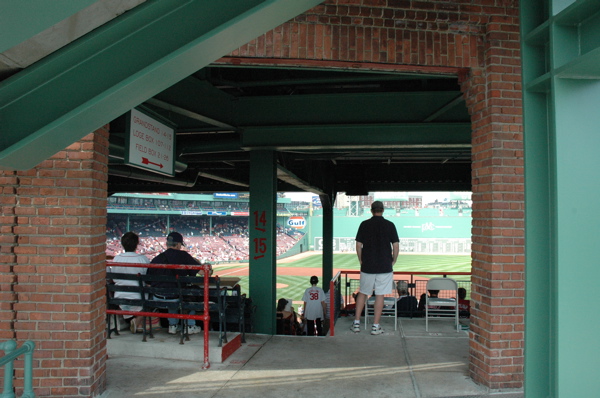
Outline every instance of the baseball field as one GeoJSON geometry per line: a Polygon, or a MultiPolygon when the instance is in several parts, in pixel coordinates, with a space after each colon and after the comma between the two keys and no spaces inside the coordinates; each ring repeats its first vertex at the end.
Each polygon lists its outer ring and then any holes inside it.
{"type": "MultiPolygon", "coordinates": [[[[284,298],[291,299],[295,302],[301,301],[304,290],[310,286],[309,282],[310,276],[315,275],[321,278],[322,260],[321,254],[317,252],[306,252],[295,256],[277,261],[277,298],[284,298]]],[[[440,272],[440,274],[447,272],[471,272],[471,257],[467,255],[432,255],[400,254],[393,271],[420,272],[440,272]]],[[[239,282],[242,288],[242,292],[249,293],[249,267],[247,263],[242,264],[214,265],[215,274],[222,277],[233,276],[241,278],[239,282]]],[[[333,256],[334,270],[334,275],[341,270],[359,270],[359,264],[355,253],[338,253],[333,256]]]]}

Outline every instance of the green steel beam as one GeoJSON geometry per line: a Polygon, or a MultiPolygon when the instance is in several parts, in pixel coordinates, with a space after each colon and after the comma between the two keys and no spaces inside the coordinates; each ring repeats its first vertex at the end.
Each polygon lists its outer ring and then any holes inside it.
{"type": "Polygon", "coordinates": [[[600,185],[596,183],[600,159],[597,154],[600,139],[597,133],[600,117],[596,109],[600,95],[600,3],[596,0],[560,1],[536,0],[521,3],[522,41],[525,178],[525,250],[526,271],[525,308],[525,396],[532,397],[586,396],[597,387],[596,371],[600,365],[600,358],[590,344],[589,331],[600,329],[600,320],[590,315],[580,303],[580,295],[571,293],[595,291],[600,272],[597,263],[597,238],[600,233],[600,213],[596,210],[600,197],[600,185]]]}
{"type": "Polygon", "coordinates": [[[600,167],[598,126],[600,122],[600,114],[597,110],[597,105],[600,101],[600,80],[586,80],[557,79],[553,83],[554,88],[555,154],[555,184],[551,193],[554,206],[549,216],[556,220],[555,228],[551,229],[551,252],[556,259],[549,264],[554,269],[555,289],[551,289],[552,305],[555,314],[553,331],[556,378],[552,381],[556,384],[556,396],[585,396],[590,390],[598,385],[597,370],[600,366],[600,357],[595,349],[589,349],[589,330],[600,330],[600,318],[593,316],[581,304],[579,295],[570,292],[588,292],[597,289],[597,282],[600,278],[598,263],[597,242],[600,235],[600,216],[597,205],[600,201],[600,185],[598,181],[597,171],[600,167]]]}
{"type": "Polygon", "coordinates": [[[277,178],[304,191],[311,192],[318,195],[322,195],[324,194],[323,190],[319,188],[314,186],[298,177],[293,173],[281,165],[277,165],[277,178]]]}
{"type": "Polygon", "coordinates": [[[429,123],[427,124],[395,124],[373,125],[339,125],[250,127],[245,129],[242,136],[242,147],[246,149],[266,148],[280,150],[305,149],[363,149],[374,148],[378,149],[410,147],[461,148],[471,148],[471,126],[467,123],[429,123]]]}
{"type": "Polygon", "coordinates": [[[218,120],[208,117],[208,116],[199,114],[191,110],[186,108],[182,108],[171,103],[159,100],[155,98],[148,99],[145,103],[153,106],[163,110],[168,114],[176,113],[186,117],[224,130],[235,131],[238,129],[233,126],[218,120]]]}
{"type": "MultiPolygon", "coordinates": [[[[376,75],[369,75],[369,72],[360,71],[364,73],[357,74],[355,70],[351,72],[346,72],[348,76],[327,77],[302,79],[270,80],[262,80],[243,82],[213,79],[216,84],[230,86],[238,88],[267,87],[290,86],[320,85],[325,84],[331,85],[338,84],[350,84],[370,82],[376,83],[383,82],[390,82],[423,79],[431,79],[431,74],[391,74],[386,76],[376,75]]],[[[446,79],[456,79],[456,76],[438,76],[435,78],[446,79]]]]}
{"type": "MultiPolygon", "coordinates": [[[[456,98],[458,91],[438,91],[434,92],[399,92],[377,93],[350,93],[307,95],[240,97],[235,104],[240,126],[283,125],[289,125],[309,123],[318,124],[347,123],[376,123],[422,122],[433,112],[445,106],[456,98]],[[277,110],[272,112],[264,112],[264,109],[277,110]]],[[[457,116],[450,121],[469,121],[469,116],[465,106],[452,110],[457,116]]]]}
{"type": "Polygon", "coordinates": [[[321,284],[324,291],[329,292],[329,283],[333,277],[333,272],[334,264],[333,257],[334,221],[334,216],[333,205],[335,201],[335,194],[329,195],[320,195],[321,202],[323,206],[322,229],[323,233],[322,272],[321,284]]]}
{"type": "Polygon", "coordinates": [[[54,0],[50,1],[44,0],[3,0],[0,4],[0,54],[37,34],[47,29],[83,9],[96,2],[98,0],[54,0]]]}
{"type": "Polygon", "coordinates": [[[0,169],[29,169],[84,136],[252,39],[320,3],[320,0],[249,0],[241,2],[236,0],[208,1],[150,0],[4,81],[0,86],[0,169]]]}
{"type": "Polygon", "coordinates": [[[250,296],[256,306],[255,328],[257,333],[274,334],[276,333],[276,234],[276,216],[277,212],[276,203],[277,194],[276,183],[276,154],[272,151],[251,151],[250,178],[250,215],[248,223],[249,231],[249,266],[250,270],[249,283],[250,296]]]}
{"type": "MultiPolygon", "coordinates": [[[[186,78],[157,95],[155,98],[175,106],[186,109],[211,119],[217,120],[223,123],[232,125],[236,123],[236,119],[233,113],[233,102],[234,98],[213,86],[205,80],[198,79],[194,75],[186,78]]],[[[187,126],[178,126],[184,128],[187,126]]],[[[186,127],[192,127],[192,125],[186,127]]]]}

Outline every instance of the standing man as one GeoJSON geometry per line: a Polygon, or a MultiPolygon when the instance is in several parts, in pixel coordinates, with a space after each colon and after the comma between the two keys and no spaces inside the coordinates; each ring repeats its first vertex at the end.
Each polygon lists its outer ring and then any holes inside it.
{"type": "Polygon", "coordinates": [[[393,286],[393,266],[396,262],[399,251],[399,239],[395,225],[382,217],[384,210],[382,201],[374,201],[371,207],[372,217],[362,222],[358,230],[356,238],[356,251],[361,266],[360,291],[356,299],[356,308],[355,319],[351,328],[353,332],[360,332],[360,319],[367,297],[375,293],[374,318],[371,334],[376,335],[382,334],[383,330],[379,324],[384,303],[384,295],[392,292],[393,286]]]}
{"type": "MultiPolygon", "coordinates": [[[[153,264],[167,264],[190,265],[200,265],[200,263],[187,252],[182,250],[184,245],[183,236],[177,232],[171,232],[167,237],[166,245],[167,250],[157,255],[151,262],[153,264]]],[[[195,276],[198,271],[194,270],[159,268],[148,268],[147,275],[168,275],[195,276]]],[[[195,320],[188,318],[188,334],[200,333],[201,329],[196,326],[195,320]]],[[[168,318],[169,325],[168,334],[177,334],[177,319],[173,318],[168,318]]],[[[176,283],[164,282],[155,282],[152,287],[177,287],[176,283]]],[[[160,297],[155,295],[156,299],[164,301],[173,301],[177,299],[176,297],[160,297]]],[[[169,313],[175,313],[176,309],[169,309],[169,313]]],[[[195,313],[190,312],[190,316],[195,313]]]]}

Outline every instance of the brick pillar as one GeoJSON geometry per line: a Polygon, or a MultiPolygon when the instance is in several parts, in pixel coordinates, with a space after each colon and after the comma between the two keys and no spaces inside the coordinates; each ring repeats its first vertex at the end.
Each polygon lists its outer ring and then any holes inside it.
{"type": "Polygon", "coordinates": [[[1,223],[2,233],[2,247],[0,260],[2,288],[1,307],[13,310],[15,321],[11,322],[11,311],[3,312],[0,327],[2,337],[14,337],[20,345],[26,340],[33,340],[36,344],[34,359],[34,385],[36,396],[98,396],[105,388],[106,381],[105,366],[106,351],[104,314],[106,204],[107,188],[108,127],[90,134],[29,171],[3,172],[0,176],[3,182],[1,223]],[[12,301],[11,293],[5,294],[5,287],[17,297],[12,301]]]}
{"type": "Polygon", "coordinates": [[[485,61],[483,69],[473,69],[469,81],[465,84],[467,103],[472,116],[473,132],[472,166],[473,184],[472,272],[470,356],[470,372],[474,380],[492,389],[523,388],[524,296],[524,183],[520,59],[518,21],[516,17],[492,16],[487,27],[485,61]]]}
{"type": "Polygon", "coordinates": [[[16,301],[16,295],[14,291],[15,274],[13,268],[16,263],[16,257],[14,250],[16,243],[16,236],[14,230],[17,219],[15,214],[16,200],[15,192],[18,179],[15,172],[9,171],[0,171],[0,284],[0,341],[14,339],[13,323],[15,319],[15,313],[13,308],[16,301]]]}

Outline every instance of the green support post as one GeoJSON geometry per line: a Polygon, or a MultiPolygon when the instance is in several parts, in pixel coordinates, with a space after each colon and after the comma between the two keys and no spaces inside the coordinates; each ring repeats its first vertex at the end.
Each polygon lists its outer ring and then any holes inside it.
{"type": "Polygon", "coordinates": [[[529,398],[589,396],[598,386],[597,370],[600,366],[600,358],[597,354],[597,340],[589,335],[600,328],[600,322],[581,301],[581,297],[597,290],[600,269],[597,265],[597,243],[600,232],[600,213],[598,209],[600,194],[597,171],[600,167],[598,126],[600,121],[597,105],[600,101],[600,32],[598,21],[600,3],[595,0],[559,1],[534,0],[521,3],[525,176],[525,258],[526,262],[525,317],[525,396],[529,398]]]}
{"type": "Polygon", "coordinates": [[[328,205],[323,205],[323,246],[322,269],[322,287],[325,291],[329,291],[329,283],[333,276],[333,235],[334,231],[333,212],[333,204],[329,203],[328,205]]]}
{"type": "Polygon", "coordinates": [[[276,185],[276,161],[274,152],[266,150],[251,151],[250,158],[250,210],[249,225],[250,237],[249,257],[250,271],[249,284],[250,296],[257,307],[254,325],[256,333],[275,334],[276,328],[275,310],[276,306],[276,198],[277,194],[276,185]]]}

